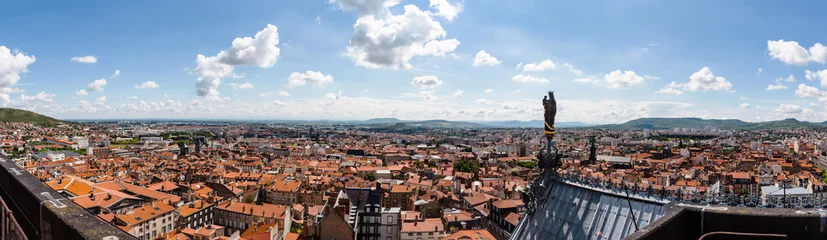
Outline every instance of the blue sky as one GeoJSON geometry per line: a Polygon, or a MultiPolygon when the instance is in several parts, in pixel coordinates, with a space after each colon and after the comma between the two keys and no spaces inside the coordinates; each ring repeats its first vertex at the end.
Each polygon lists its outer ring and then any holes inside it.
{"type": "Polygon", "coordinates": [[[679,117],[736,118],[748,121],[762,121],[792,117],[812,121],[827,121],[827,47],[827,32],[818,30],[818,24],[827,21],[821,9],[827,9],[824,2],[689,1],[681,2],[639,1],[593,1],[322,0],[316,1],[97,1],[84,4],[46,1],[13,1],[5,4],[10,10],[0,16],[0,101],[4,106],[27,109],[62,118],[312,119],[364,119],[375,118],[477,120],[528,120],[541,118],[541,99],[547,90],[555,90],[560,106],[559,121],[614,123],[641,117],[679,117]]]}

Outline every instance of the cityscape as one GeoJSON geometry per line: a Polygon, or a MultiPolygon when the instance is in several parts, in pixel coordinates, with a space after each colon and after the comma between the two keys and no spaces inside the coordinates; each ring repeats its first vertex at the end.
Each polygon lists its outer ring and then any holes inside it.
{"type": "Polygon", "coordinates": [[[0,239],[351,240],[732,239],[827,239],[827,46],[827,36],[806,24],[824,21],[825,2],[786,4],[747,1],[663,3],[639,0],[618,2],[399,0],[253,1],[241,3],[212,1],[74,3],[30,1],[8,3],[9,12],[0,16],[0,213],[0,239]]]}

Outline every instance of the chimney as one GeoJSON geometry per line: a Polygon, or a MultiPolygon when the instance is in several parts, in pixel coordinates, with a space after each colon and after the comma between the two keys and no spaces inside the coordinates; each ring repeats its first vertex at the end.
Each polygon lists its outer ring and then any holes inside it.
{"type": "Polygon", "coordinates": [[[93,200],[95,199],[95,194],[93,193],[92,192],[89,196],[90,199],[93,200]]]}

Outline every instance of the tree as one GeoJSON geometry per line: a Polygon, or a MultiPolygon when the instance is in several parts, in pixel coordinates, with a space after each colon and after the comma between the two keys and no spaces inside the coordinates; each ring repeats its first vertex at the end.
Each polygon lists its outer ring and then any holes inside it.
{"type": "Polygon", "coordinates": [[[245,197],[244,200],[245,203],[252,203],[256,200],[254,200],[254,196],[253,195],[249,195],[245,197]]]}
{"type": "Polygon", "coordinates": [[[454,163],[454,169],[461,172],[466,172],[473,173],[479,171],[479,167],[476,162],[468,160],[459,160],[454,163]]]}
{"type": "Polygon", "coordinates": [[[429,161],[428,162],[428,167],[436,167],[437,165],[437,161],[435,160],[431,160],[429,161]]]}
{"type": "Polygon", "coordinates": [[[740,194],[741,197],[745,197],[749,195],[749,193],[747,189],[746,188],[742,188],[740,194]]]}
{"type": "Polygon", "coordinates": [[[301,223],[293,222],[291,226],[290,232],[292,233],[296,233],[301,234],[303,229],[303,225],[301,223]]]}
{"type": "Polygon", "coordinates": [[[376,178],[375,174],[371,172],[370,174],[369,172],[366,176],[366,179],[369,181],[375,181],[376,179],[376,178]]]}

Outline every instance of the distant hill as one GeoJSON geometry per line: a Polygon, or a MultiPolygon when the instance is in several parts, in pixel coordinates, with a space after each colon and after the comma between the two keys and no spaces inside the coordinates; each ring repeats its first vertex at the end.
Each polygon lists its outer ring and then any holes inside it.
{"type": "Polygon", "coordinates": [[[661,129],[684,128],[700,128],[709,127],[721,129],[761,130],[770,129],[808,129],[827,128],[824,123],[816,123],[799,121],[793,118],[775,121],[761,122],[750,123],[735,119],[712,119],[690,118],[640,118],[620,124],[601,125],[590,127],[591,128],[622,129],[661,129]]]}
{"type": "Polygon", "coordinates": [[[0,122],[25,122],[43,126],[54,126],[67,122],[65,121],[59,120],[46,116],[35,113],[30,111],[11,108],[0,108],[0,122]]]}
{"type": "MultiPolygon", "coordinates": [[[[542,120],[536,120],[524,121],[513,120],[509,121],[487,121],[475,122],[482,124],[494,127],[511,128],[543,128],[543,124],[544,124],[542,120]]],[[[589,124],[578,122],[559,122],[555,123],[555,128],[564,128],[581,127],[596,126],[593,124],[589,124]]]]}

